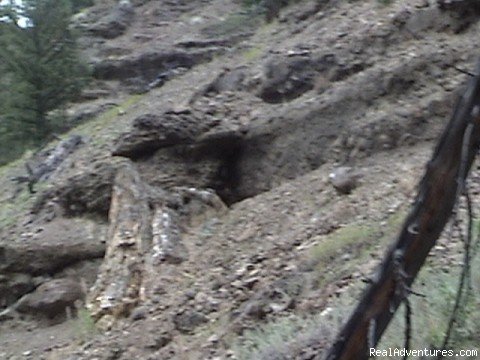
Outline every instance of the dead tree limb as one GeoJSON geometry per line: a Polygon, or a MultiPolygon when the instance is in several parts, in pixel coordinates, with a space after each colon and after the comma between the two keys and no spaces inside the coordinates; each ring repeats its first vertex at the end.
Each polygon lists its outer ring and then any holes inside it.
{"type": "Polygon", "coordinates": [[[45,150],[39,150],[34,157],[25,163],[25,167],[27,172],[27,176],[18,176],[11,179],[13,181],[19,184],[26,183],[28,184],[28,189],[31,194],[35,194],[34,185],[38,182],[48,179],[60,166],[64,161],[84,143],[84,139],[79,135],[71,135],[66,139],[61,141],[53,148],[45,150]]]}
{"type": "Polygon", "coordinates": [[[360,360],[369,358],[369,348],[377,344],[398,307],[408,295],[410,287],[447,222],[463,189],[465,181],[480,144],[480,61],[476,67],[475,76],[470,79],[464,93],[457,102],[455,110],[438,143],[431,159],[427,164],[425,173],[419,185],[416,200],[393,246],[389,249],[374,278],[328,352],[325,358],[329,360],[360,360]],[[407,289],[406,293],[400,289],[407,289]]]}

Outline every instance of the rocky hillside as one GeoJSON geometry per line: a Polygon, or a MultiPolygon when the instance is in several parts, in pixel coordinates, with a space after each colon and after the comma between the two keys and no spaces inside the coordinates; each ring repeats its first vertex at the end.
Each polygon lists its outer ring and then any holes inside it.
{"type": "MultiPolygon", "coordinates": [[[[277,13],[254,6],[248,7],[235,0],[150,0],[102,1],[74,16],[71,24],[82,31],[81,46],[93,69],[94,82],[68,110],[73,130],[41,151],[0,169],[0,320],[0,359],[320,359],[355,299],[402,222],[436,140],[452,112],[455,101],[468,76],[457,69],[470,70],[477,59],[480,8],[462,0],[353,1],[319,0],[292,1],[277,13]]],[[[417,285],[418,291],[429,296],[415,300],[418,325],[415,347],[438,346],[447,322],[446,306],[451,300],[462,255],[458,237],[441,239],[417,285]]],[[[461,329],[468,333],[454,345],[469,349],[480,343],[477,320],[461,329]]],[[[402,325],[394,324],[383,345],[401,344],[402,325]]],[[[477,305],[468,315],[480,321],[477,305]]],[[[474,278],[471,285],[479,292],[479,277],[474,278]]]]}

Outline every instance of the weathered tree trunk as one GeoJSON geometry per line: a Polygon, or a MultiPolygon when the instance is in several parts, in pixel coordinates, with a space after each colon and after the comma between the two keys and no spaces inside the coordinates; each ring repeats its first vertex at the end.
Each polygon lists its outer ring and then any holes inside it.
{"type": "Polygon", "coordinates": [[[427,165],[425,174],[419,185],[419,191],[412,209],[396,241],[388,252],[375,277],[327,354],[325,358],[329,360],[360,360],[369,358],[369,347],[377,344],[399,305],[408,294],[408,290],[425,261],[426,257],[440,235],[452,212],[480,144],[480,61],[476,68],[476,75],[471,79],[465,92],[458,101],[453,115],[442,135],[431,159],[427,165]]]}
{"type": "Polygon", "coordinates": [[[79,135],[72,135],[66,139],[59,142],[54,148],[42,151],[37,154],[29,161],[25,163],[28,176],[22,176],[13,178],[12,180],[18,183],[28,183],[28,186],[30,193],[34,193],[34,186],[37,182],[46,180],[59,168],[64,161],[84,143],[84,139],[79,135]]]}
{"type": "Polygon", "coordinates": [[[133,308],[153,297],[158,284],[158,275],[162,270],[162,264],[181,264],[188,259],[188,252],[182,241],[181,229],[203,214],[222,214],[225,206],[215,193],[189,188],[177,188],[174,194],[158,189],[154,189],[143,182],[133,164],[129,163],[119,170],[115,178],[109,215],[109,225],[105,257],[95,284],[88,296],[87,305],[95,320],[101,321],[100,326],[108,329],[115,320],[129,315],[133,308]],[[185,214],[182,219],[172,207],[172,203],[185,214]],[[185,204],[174,202],[179,199],[188,199],[185,204]]]}
{"type": "Polygon", "coordinates": [[[88,304],[95,319],[99,319],[107,315],[114,318],[127,314],[138,304],[144,269],[143,262],[143,252],[148,248],[150,239],[150,228],[151,216],[145,189],[139,175],[132,165],[127,165],[119,171],[116,177],[113,190],[109,216],[110,223],[107,238],[107,246],[103,264],[96,282],[89,298],[88,304]]]}

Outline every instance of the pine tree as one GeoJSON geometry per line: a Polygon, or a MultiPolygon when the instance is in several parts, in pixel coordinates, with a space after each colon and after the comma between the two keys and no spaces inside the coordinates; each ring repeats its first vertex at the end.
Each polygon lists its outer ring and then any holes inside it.
{"type": "Polygon", "coordinates": [[[50,115],[52,111],[73,100],[78,96],[87,79],[87,68],[80,59],[76,46],[75,35],[68,25],[72,13],[70,0],[23,0],[21,6],[14,3],[0,6],[3,16],[3,22],[0,28],[0,59],[5,71],[0,80],[3,86],[8,86],[8,93],[0,90],[0,102],[4,103],[0,110],[0,137],[8,135],[11,139],[21,139],[34,145],[40,144],[56,128],[50,115]]]}

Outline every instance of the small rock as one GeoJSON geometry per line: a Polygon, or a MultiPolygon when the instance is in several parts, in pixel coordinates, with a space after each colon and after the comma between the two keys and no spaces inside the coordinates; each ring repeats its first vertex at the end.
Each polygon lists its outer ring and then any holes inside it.
{"type": "Polygon", "coordinates": [[[214,334],[208,338],[207,341],[210,343],[217,343],[220,339],[218,335],[216,334],[214,334]]]}
{"type": "Polygon", "coordinates": [[[329,179],[331,183],[339,193],[344,194],[348,194],[359,185],[359,180],[361,176],[358,172],[355,172],[352,168],[348,167],[338,167],[332,171],[329,175],[329,179]]]}
{"type": "Polygon", "coordinates": [[[189,333],[193,331],[197,327],[207,322],[208,322],[208,318],[204,315],[198,312],[194,311],[188,311],[176,314],[173,321],[177,330],[184,333],[189,333]]]}
{"type": "Polygon", "coordinates": [[[169,343],[170,343],[172,339],[172,335],[170,333],[166,332],[161,332],[161,333],[152,338],[147,344],[146,347],[149,349],[153,350],[157,350],[164,347],[169,343]]]}
{"type": "Polygon", "coordinates": [[[148,311],[147,310],[145,307],[137,307],[132,311],[131,316],[130,316],[133,321],[142,320],[140,319],[145,319],[148,311]]]}
{"type": "Polygon", "coordinates": [[[197,293],[197,291],[193,289],[187,289],[189,290],[185,291],[185,297],[190,300],[195,298],[197,293]]]}

